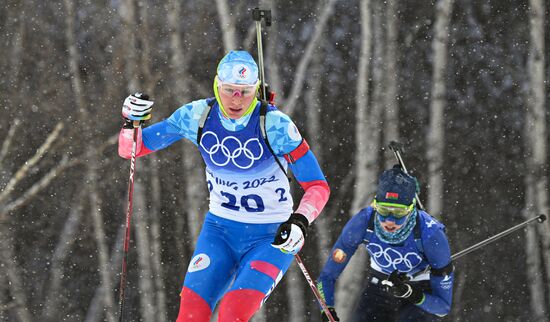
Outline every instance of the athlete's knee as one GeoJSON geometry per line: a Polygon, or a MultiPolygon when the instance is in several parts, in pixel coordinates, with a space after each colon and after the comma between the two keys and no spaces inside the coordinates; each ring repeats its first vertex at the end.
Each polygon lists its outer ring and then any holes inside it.
{"type": "Polygon", "coordinates": [[[258,311],[265,296],[265,294],[259,291],[250,289],[242,289],[240,290],[234,290],[227,293],[223,298],[220,304],[218,317],[218,322],[247,322],[253,316],[256,311],[258,311]]]}
{"type": "Polygon", "coordinates": [[[176,322],[185,322],[189,321],[198,322],[208,322],[210,319],[212,313],[209,305],[202,297],[192,290],[184,286],[180,295],[181,296],[179,313],[176,322]]]}

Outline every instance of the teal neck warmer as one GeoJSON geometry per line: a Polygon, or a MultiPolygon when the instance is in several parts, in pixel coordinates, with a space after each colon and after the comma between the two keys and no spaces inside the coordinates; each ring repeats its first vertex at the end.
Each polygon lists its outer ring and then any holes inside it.
{"type": "MultiPolygon", "coordinates": [[[[381,225],[380,221],[377,218],[375,221],[375,230],[376,236],[384,242],[390,244],[397,244],[401,243],[408,238],[414,227],[416,223],[417,210],[415,208],[405,223],[401,228],[394,232],[389,232],[385,231],[381,225]]],[[[373,213],[374,216],[379,214],[373,213]]]]}

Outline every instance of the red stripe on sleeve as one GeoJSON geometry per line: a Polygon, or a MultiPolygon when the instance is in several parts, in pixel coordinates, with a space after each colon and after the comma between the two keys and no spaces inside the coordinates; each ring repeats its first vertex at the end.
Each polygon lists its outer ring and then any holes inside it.
{"type": "Polygon", "coordinates": [[[284,155],[285,160],[290,163],[294,163],[306,154],[310,149],[309,145],[308,144],[305,139],[302,139],[302,141],[298,147],[289,153],[284,155]]]}

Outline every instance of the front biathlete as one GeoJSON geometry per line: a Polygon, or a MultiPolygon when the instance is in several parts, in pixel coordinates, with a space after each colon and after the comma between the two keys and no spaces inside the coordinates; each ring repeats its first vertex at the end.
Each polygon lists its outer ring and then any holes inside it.
{"type": "MultiPolygon", "coordinates": [[[[137,157],[162,149],[183,138],[188,139],[198,147],[206,166],[206,180],[210,195],[209,209],[184,279],[178,321],[208,321],[219,301],[219,321],[248,321],[265,301],[287,270],[296,254],[304,244],[307,227],[319,214],[328,200],[329,187],[315,157],[291,120],[274,106],[258,101],[256,97],[259,85],[257,64],[246,51],[234,51],[226,55],[219,63],[214,84],[215,98],[198,100],[181,107],[165,120],[138,131],[137,157]],[[289,166],[296,179],[305,191],[297,209],[293,212],[293,203],[286,171],[289,166]]],[[[135,95],[127,98],[123,108],[123,113],[128,122],[149,118],[151,102],[135,95]]],[[[119,142],[119,154],[127,159],[131,156],[132,130],[128,125],[121,132],[119,142]]]]}

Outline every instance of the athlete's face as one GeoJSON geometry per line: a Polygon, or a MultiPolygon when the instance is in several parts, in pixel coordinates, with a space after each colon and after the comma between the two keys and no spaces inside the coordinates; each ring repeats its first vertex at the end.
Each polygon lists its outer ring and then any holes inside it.
{"type": "Polygon", "coordinates": [[[377,212],[377,217],[382,227],[385,231],[393,233],[400,229],[405,223],[409,215],[398,217],[395,216],[390,214],[383,216],[378,213],[377,212]]]}
{"type": "Polygon", "coordinates": [[[390,220],[385,220],[387,221],[381,221],[380,223],[383,229],[388,232],[395,232],[400,229],[403,225],[404,224],[399,225],[394,222],[390,220]]]}
{"type": "Polygon", "coordinates": [[[254,99],[256,93],[257,85],[243,85],[227,84],[220,82],[218,84],[218,91],[221,102],[226,113],[231,119],[237,119],[243,116],[246,111],[254,99]]]}

